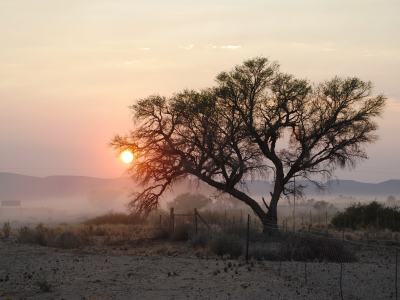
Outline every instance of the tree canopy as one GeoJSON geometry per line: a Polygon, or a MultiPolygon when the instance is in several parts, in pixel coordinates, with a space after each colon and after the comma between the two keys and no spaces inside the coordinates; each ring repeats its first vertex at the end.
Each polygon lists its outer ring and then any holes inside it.
{"type": "Polygon", "coordinates": [[[197,209],[201,209],[208,205],[212,203],[211,199],[202,194],[197,194],[185,193],[179,195],[172,200],[172,201],[168,203],[169,208],[173,207],[176,211],[180,211],[179,210],[193,213],[193,209],[195,208],[197,209]]]}
{"type": "MultiPolygon", "coordinates": [[[[313,180],[313,175],[318,174],[328,179],[336,168],[354,167],[357,163],[367,158],[365,147],[377,140],[375,117],[381,116],[386,100],[384,95],[372,96],[372,83],[355,78],[343,78],[337,77],[319,84],[312,84],[308,81],[280,72],[278,64],[263,57],[257,57],[216,76],[216,86],[198,91],[185,90],[168,97],[153,95],[139,100],[129,108],[133,111],[135,128],[124,136],[116,135],[109,144],[119,152],[130,150],[135,156],[126,173],[143,185],[143,191],[133,194],[128,207],[133,211],[147,213],[156,208],[163,193],[184,178],[196,178],[210,185],[222,193],[226,193],[246,203],[266,225],[276,226],[277,216],[277,203],[282,195],[294,194],[293,176],[313,180]],[[269,202],[263,207],[246,193],[245,180],[252,178],[271,179],[273,186],[269,202]]],[[[301,186],[296,186],[296,194],[301,194],[301,186]]]]}

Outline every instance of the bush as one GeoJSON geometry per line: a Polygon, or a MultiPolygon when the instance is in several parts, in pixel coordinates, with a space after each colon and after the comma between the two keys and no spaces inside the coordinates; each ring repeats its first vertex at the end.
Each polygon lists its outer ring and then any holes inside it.
{"type": "Polygon", "coordinates": [[[146,223],[146,219],[140,216],[136,216],[123,213],[116,213],[111,211],[103,215],[92,218],[85,221],[85,225],[92,225],[113,224],[127,224],[125,225],[134,224],[142,224],[146,223]]]}
{"type": "Polygon", "coordinates": [[[320,261],[344,263],[347,262],[352,262],[356,261],[355,254],[348,250],[341,241],[335,239],[325,238],[318,238],[306,236],[295,235],[291,235],[282,242],[281,249],[281,256],[288,260],[301,261],[318,259],[320,261]]]}
{"type": "Polygon", "coordinates": [[[50,291],[52,286],[51,285],[45,278],[42,278],[38,280],[34,283],[40,288],[40,290],[44,292],[48,292],[50,291]]]}
{"type": "Polygon", "coordinates": [[[17,230],[17,232],[18,238],[20,242],[27,243],[33,243],[34,240],[33,235],[34,233],[32,229],[31,230],[28,226],[24,226],[17,230]]]}
{"type": "Polygon", "coordinates": [[[93,232],[93,235],[96,236],[106,236],[107,232],[104,228],[98,227],[96,227],[93,232]]]}
{"type": "Polygon", "coordinates": [[[71,248],[76,248],[80,246],[81,245],[81,241],[79,237],[75,235],[76,234],[71,231],[66,231],[61,233],[56,242],[56,244],[58,247],[70,249],[71,248]]]}
{"type": "Polygon", "coordinates": [[[335,228],[350,228],[354,230],[358,228],[365,227],[386,228],[396,231],[400,231],[400,222],[398,221],[400,218],[400,207],[387,207],[382,203],[375,201],[373,201],[367,204],[352,204],[343,211],[338,213],[332,218],[331,223],[335,228]]]}
{"type": "Polygon", "coordinates": [[[11,226],[9,221],[6,222],[5,221],[2,229],[2,233],[3,232],[5,238],[8,238],[10,236],[11,230],[11,226]]]}
{"type": "Polygon", "coordinates": [[[155,229],[154,239],[168,239],[170,235],[169,234],[167,230],[166,230],[161,227],[155,229]]]}
{"type": "MultiPolygon", "coordinates": [[[[247,226],[247,220],[246,222],[238,223],[232,223],[223,227],[223,232],[228,235],[235,235],[243,239],[247,239],[247,233],[248,229],[247,226]]],[[[254,226],[254,224],[250,223],[249,232],[249,238],[250,240],[262,238],[264,235],[260,233],[262,232],[260,230],[260,226],[254,226]]]]}
{"type": "Polygon", "coordinates": [[[185,241],[189,240],[190,234],[189,235],[190,228],[189,224],[182,224],[178,226],[177,226],[174,231],[170,235],[170,240],[173,241],[185,241]]]}
{"type": "Polygon", "coordinates": [[[67,231],[63,232],[59,229],[50,228],[46,228],[42,223],[39,223],[34,230],[26,226],[21,227],[18,231],[18,238],[20,242],[26,243],[37,244],[42,246],[46,246],[66,248],[74,248],[78,247],[83,243],[80,237],[71,231],[67,231]]]}
{"type": "Polygon", "coordinates": [[[190,246],[196,249],[199,248],[204,248],[207,246],[208,242],[208,236],[204,233],[206,232],[200,232],[197,234],[193,235],[190,239],[190,246]]]}
{"type": "Polygon", "coordinates": [[[231,258],[237,258],[242,255],[244,248],[238,236],[221,234],[212,238],[210,244],[210,250],[215,254],[221,256],[229,254],[231,258]]]}
{"type": "Polygon", "coordinates": [[[280,254],[273,253],[273,252],[261,249],[256,249],[250,248],[249,251],[249,257],[251,257],[257,260],[258,261],[266,260],[269,261],[278,261],[281,259],[279,255],[280,254]]]}
{"type": "Polygon", "coordinates": [[[43,231],[36,231],[34,234],[34,243],[43,246],[49,246],[49,242],[47,238],[46,233],[43,231]]]}

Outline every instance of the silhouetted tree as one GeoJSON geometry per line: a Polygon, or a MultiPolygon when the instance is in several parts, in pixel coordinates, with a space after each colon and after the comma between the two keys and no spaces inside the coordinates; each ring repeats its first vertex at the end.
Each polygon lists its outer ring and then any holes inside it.
{"type": "MultiPolygon", "coordinates": [[[[156,95],[137,101],[132,107],[136,128],[124,136],[115,136],[110,145],[120,152],[130,149],[136,156],[126,173],[145,187],[141,193],[134,193],[128,208],[136,212],[148,213],[159,205],[159,199],[167,189],[185,178],[198,178],[220,191],[229,194],[249,205],[264,224],[277,228],[277,205],[281,195],[289,196],[295,192],[293,177],[307,179],[317,174],[329,179],[337,167],[343,168],[355,166],[358,162],[367,158],[365,147],[378,139],[375,133],[378,127],[372,119],[381,115],[386,99],[383,95],[371,97],[372,84],[356,78],[335,78],[314,86],[307,81],[280,72],[278,64],[261,57],[245,61],[228,72],[222,72],[216,78],[217,86],[197,92],[188,89],[169,98],[156,95]],[[273,189],[269,203],[264,201],[265,209],[246,193],[245,180],[256,177],[273,180],[273,189]]],[[[295,195],[301,195],[302,187],[297,185],[295,195]]],[[[319,188],[323,186],[315,182],[319,188]]]]}
{"type": "Polygon", "coordinates": [[[396,198],[394,196],[390,195],[389,197],[388,195],[387,202],[389,204],[394,204],[396,200],[396,198]]]}
{"type": "Polygon", "coordinates": [[[174,209],[179,210],[190,211],[192,214],[194,208],[199,209],[201,209],[208,205],[212,203],[211,199],[202,194],[197,194],[185,193],[179,195],[173,199],[174,200],[168,203],[168,207],[174,207],[174,209]]]}

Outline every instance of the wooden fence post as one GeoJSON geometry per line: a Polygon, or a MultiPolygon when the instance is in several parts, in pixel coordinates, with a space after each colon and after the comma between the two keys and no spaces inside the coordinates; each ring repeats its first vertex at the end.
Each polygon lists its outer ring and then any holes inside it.
{"type": "Polygon", "coordinates": [[[249,234],[250,220],[250,216],[248,213],[247,229],[247,240],[246,255],[246,264],[248,264],[248,260],[249,248],[249,234]]]}
{"type": "Polygon", "coordinates": [[[174,209],[172,206],[170,209],[170,222],[171,232],[174,232],[174,209]]]}
{"type": "Polygon", "coordinates": [[[194,208],[194,212],[195,222],[195,230],[196,236],[198,232],[197,223],[197,210],[198,209],[194,208]]]}

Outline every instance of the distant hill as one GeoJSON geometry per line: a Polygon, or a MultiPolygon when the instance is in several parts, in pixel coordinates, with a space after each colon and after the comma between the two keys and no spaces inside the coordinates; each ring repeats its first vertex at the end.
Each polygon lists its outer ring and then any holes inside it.
{"type": "Polygon", "coordinates": [[[131,184],[129,180],[125,178],[106,179],[78,176],[51,176],[42,178],[16,174],[8,173],[0,173],[0,200],[40,200],[54,198],[80,196],[86,196],[90,191],[100,189],[117,189],[126,188],[128,189],[131,184]]]}
{"type": "MultiPolygon", "coordinates": [[[[51,176],[42,178],[10,173],[0,173],[0,200],[40,200],[63,197],[86,196],[93,190],[106,189],[122,189],[126,190],[139,189],[132,181],[127,178],[120,178],[106,179],[78,176],[51,176]]],[[[358,196],[366,196],[373,197],[394,195],[397,199],[400,195],[400,180],[391,180],[376,184],[366,183],[349,180],[341,180],[330,183],[330,192],[326,194],[335,195],[358,196]]],[[[191,191],[192,192],[197,191],[210,196],[215,190],[202,182],[186,180],[174,189],[174,195],[191,191]]],[[[267,199],[272,188],[271,184],[262,180],[255,180],[253,181],[248,181],[248,192],[259,201],[262,195],[267,199]]],[[[307,185],[305,191],[307,195],[316,195],[314,185],[306,181],[301,181],[302,184],[307,185]]],[[[328,182],[325,186],[329,186],[328,182]]]]}
{"type": "MultiPolygon", "coordinates": [[[[360,196],[364,196],[375,197],[382,196],[386,197],[392,195],[399,197],[400,195],[400,180],[390,180],[379,183],[364,183],[351,180],[340,180],[336,181],[332,181],[325,184],[328,193],[332,195],[360,196]]],[[[304,190],[308,194],[315,194],[315,189],[312,184],[308,183],[308,187],[304,190]]]]}

